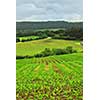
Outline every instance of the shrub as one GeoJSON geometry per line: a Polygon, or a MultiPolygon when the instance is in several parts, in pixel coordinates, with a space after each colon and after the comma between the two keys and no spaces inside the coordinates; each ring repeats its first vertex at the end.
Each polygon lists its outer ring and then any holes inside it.
{"type": "Polygon", "coordinates": [[[16,42],[20,42],[20,39],[18,38],[16,38],[16,42]]]}
{"type": "Polygon", "coordinates": [[[78,52],[71,47],[73,46],[68,46],[68,47],[64,49],[60,49],[60,48],[50,50],[49,48],[45,48],[45,50],[38,54],[34,55],[34,57],[44,57],[53,55],[57,55],[66,54],[74,53],[78,52]]]}
{"type": "Polygon", "coordinates": [[[34,57],[43,57],[42,53],[38,54],[35,54],[34,57]]]}
{"type": "Polygon", "coordinates": [[[24,59],[26,57],[24,56],[16,56],[16,59],[24,59]]]}
{"type": "Polygon", "coordinates": [[[65,49],[54,49],[52,50],[54,55],[66,54],[67,53],[65,49]]]}
{"type": "Polygon", "coordinates": [[[66,49],[67,53],[72,53],[73,51],[73,50],[72,46],[68,46],[66,49]]]}
{"type": "Polygon", "coordinates": [[[42,52],[41,53],[41,54],[43,57],[53,55],[52,49],[51,51],[49,48],[44,48],[46,49],[42,52]]]}

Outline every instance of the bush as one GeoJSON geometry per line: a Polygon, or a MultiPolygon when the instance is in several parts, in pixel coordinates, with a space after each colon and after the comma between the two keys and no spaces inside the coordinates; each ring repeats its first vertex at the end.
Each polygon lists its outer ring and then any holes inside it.
{"type": "Polygon", "coordinates": [[[16,56],[16,59],[20,59],[29,58],[33,58],[35,56],[31,56],[28,55],[24,56],[16,56]]]}
{"type": "Polygon", "coordinates": [[[54,55],[66,54],[67,53],[65,49],[54,49],[52,50],[54,55]]]}
{"type": "Polygon", "coordinates": [[[68,46],[67,48],[63,49],[57,48],[59,49],[54,49],[50,50],[49,48],[45,48],[45,50],[38,54],[34,55],[34,57],[43,57],[55,55],[68,54],[74,53],[78,52],[71,47],[73,46],[68,46]]]}
{"type": "Polygon", "coordinates": [[[16,42],[20,42],[20,39],[18,38],[16,38],[16,42]]]}
{"type": "Polygon", "coordinates": [[[47,56],[48,55],[52,55],[52,51],[48,48],[44,48],[46,49],[41,53],[45,53],[43,54],[47,56]]]}
{"type": "Polygon", "coordinates": [[[73,50],[72,46],[68,46],[66,49],[67,53],[72,53],[73,51],[73,50]]]}
{"type": "Polygon", "coordinates": [[[26,57],[24,56],[16,56],[16,59],[24,59],[26,57]]]}
{"type": "Polygon", "coordinates": [[[32,38],[28,38],[26,39],[22,39],[21,42],[24,42],[34,40],[32,38]]]}
{"type": "Polygon", "coordinates": [[[35,54],[34,57],[43,57],[42,53],[38,54],[35,54]]]}

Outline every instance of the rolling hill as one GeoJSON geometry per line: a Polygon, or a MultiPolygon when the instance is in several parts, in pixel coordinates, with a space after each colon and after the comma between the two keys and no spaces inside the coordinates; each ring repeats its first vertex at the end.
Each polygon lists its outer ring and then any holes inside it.
{"type": "Polygon", "coordinates": [[[65,30],[65,28],[69,29],[73,27],[79,27],[83,28],[83,22],[72,22],[58,21],[50,21],[46,22],[16,22],[16,29],[18,30],[22,30],[33,29],[37,30],[35,29],[53,29],[51,28],[55,29],[60,28],[64,28],[65,30]]]}

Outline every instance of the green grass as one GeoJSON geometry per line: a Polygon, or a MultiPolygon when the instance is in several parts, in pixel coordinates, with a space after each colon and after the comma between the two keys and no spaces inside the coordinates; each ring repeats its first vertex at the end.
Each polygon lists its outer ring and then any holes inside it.
{"type": "Polygon", "coordinates": [[[71,46],[75,49],[79,51],[82,51],[82,48],[79,41],[64,40],[60,40],[48,38],[45,39],[37,40],[26,42],[18,42],[16,45],[16,49],[17,47],[16,51],[16,55],[18,56],[33,55],[39,53],[45,49],[46,48],[52,48],[50,49],[55,48],[64,48],[68,46],[71,46]]]}
{"type": "Polygon", "coordinates": [[[30,39],[30,38],[34,40],[35,39],[39,37],[40,36],[27,36],[23,37],[17,37],[21,40],[19,41],[24,40],[30,39]]]}
{"type": "MultiPolygon", "coordinates": [[[[81,53],[75,53],[73,54],[68,54],[56,56],[52,56],[41,58],[34,58],[26,59],[16,60],[17,63],[16,68],[16,96],[17,100],[83,100],[82,98],[83,84],[82,80],[83,80],[82,73],[83,69],[82,65],[83,63],[83,54],[81,53]]],[[[38,42],[41,41],[40,39],[38,42]]],[[[56,40],[51,40],[54,41],[56,40]]],[[[43,40],[42,42],[44,42],[43,40]]]]}

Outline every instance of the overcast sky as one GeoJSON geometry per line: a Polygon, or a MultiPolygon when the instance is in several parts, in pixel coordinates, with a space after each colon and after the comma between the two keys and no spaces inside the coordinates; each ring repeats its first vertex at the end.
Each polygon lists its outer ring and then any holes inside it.
{"type": "Polygon", "coordinates": [[[82,20],[83,14],[82,16],[83,12],[83,0],[16,0],[16,20],[28,20],[39,21],[44,20],[42,21],[49,20],[82,20]]]}

